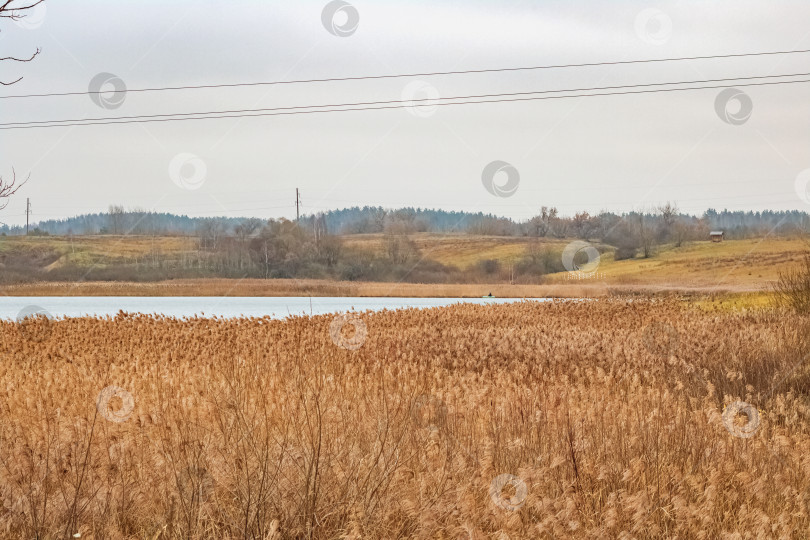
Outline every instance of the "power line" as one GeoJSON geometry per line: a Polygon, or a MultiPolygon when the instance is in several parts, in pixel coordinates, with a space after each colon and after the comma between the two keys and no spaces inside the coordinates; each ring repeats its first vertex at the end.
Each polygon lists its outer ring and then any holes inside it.
{"type": "MultiPolygon", "coordinates": [[[[304,114],[396,109],[413,107],[412,102],[421,100],[393,101],[399,105],[373,107],[362,107],[335,109],[296,110],[290,111],[283,108],[247,110],[258,114],[186,113],[189,114],[215,114],[215,116],[184,116],[180,113],[169,115],[161,115],[134,117],[88,119],[74,123],[55,123],[61,120],[0,124],[0,130],[103,125],[199,120],[295,115],[304,114]],[[265,110],[278,112],[259,112],[265,110]]],[[[422,106],[442,106],[515,102],[590,97],[596,97],[658,93],[684,91],[725,88],[736,86],[744,87],[804,83],[810,82],[810,78],[801,80],[718,85],[683,88],[670,88],[646,90],[553,96],[523,97],[512,99],[497,99],[481,101],[462,101],[437,103],[422,106]]],[[[325,107],[322,105],[291,107],[295,109],[325,107]]],[[[533,94],[555,92],[564,92],[565,90],[529,92],[533,94]]],[[[526,93],[501,94],[509,97],[526,93]]],[[[443,99],[469,99],[462,97],[440,98],[443,99]]],[[[689,84],[687,83],[659,83],[663,84],[689,84]]],[[[645,85],[633,85],[632,87],[645,85]]]]}
{"type": "MultiPolygon", "coordinates": [[[[795,50],[715,55],[617,61],[579,63],[520,67],[431,72],[330,78],[242,83],[199,85],[129,89],[125,91],[129,93],[224,88],[317,83],[419,77],[507,72],[555,69],[653,63],[746,57],[809,53],[810,49],[805,50],[795,50]]],[[[0,99],[51,97],[104,94],[110,91],[66,92],[1,96],[0,99]]]]}
{"type": "Polygon", "coordinates": [[[0,127],[63,123],[142,119],[149,118],[180,118],[190,116],[233,114],[317,108],[344,107],[352,107],[373,105],[404,104],[408,106],[418,102],[430,102],[465,99],[476,99],[498,97],[571,92],[585,92],[657,86],[695,84],[760,79],[767,79],[791,77],[810,76],[810,73],[787,74],[710,79],[691,81],[682,81],[626,85],[568,89],[489,94],[458,96],[442,98],[421,98],[417,99],[361,102],[283,107],[200,112],[126,116],[97,118],[89,118],[37,121],[0,123],[0,127]]]}

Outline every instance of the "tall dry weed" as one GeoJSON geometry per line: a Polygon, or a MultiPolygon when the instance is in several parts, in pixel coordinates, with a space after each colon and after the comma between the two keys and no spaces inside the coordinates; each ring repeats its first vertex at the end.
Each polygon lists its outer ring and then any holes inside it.
{"type": "Polygon", "coordinates": [[[605,300],[455,307],[362,314],[367,331],[359,348],[340,346],[331,317],[216,319],[133,316],[0,323],[0,537],[162,538],[382,538],[733,537],[803,537],[810,526],[810,425],[807,320],[780,312],[706,313],[675,302],[605,300]]]}

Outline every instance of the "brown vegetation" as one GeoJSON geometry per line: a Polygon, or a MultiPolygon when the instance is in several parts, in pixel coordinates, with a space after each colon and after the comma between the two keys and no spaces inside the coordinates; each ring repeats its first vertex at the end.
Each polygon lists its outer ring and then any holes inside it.
{"type": "MultiPolygon", "coordinates": [[[[259,296],[322,295],[329,296],[479,296],[490,291],[500,297],[599,297],[610,292],[738,292],[771,291],[780,271],[802,260],[807,245],[803,238],[767,238],[726,241],[722,243],[697,242],[678,248],[659,249],[655,259],[615,260],[612,253],[597,245],[601,260],[593,273],[558,271],[567,241],[541,242],[509,238],[419,234],[409,237],[424,260],[447,267],[466,270],[444,274],[445,283],[432,283],[420,280],[425,274],[386,275],[378,281],[358,275],[349,280],[333,278],[288,278],[260,279],[237,273],[227,278],[199,267],[196,257],[209,255],[196,250],[194,239],[179,237],[0,237],[0,294],[19,295],[259,296]]],[[[383,253],[386,239],[382,234],[341,237],[345,254],[383,253]]],[[[232,259],[237,270],[247,257],[232,259]]],[[[417,265],[412,261],[404,263],[406,270],[417,265]]],[[[323,246],[322,256],[331,257],[323,246]]]]}
{"type": "Polygon", "coordinates": [[[734,283],[718,286],[704,283],[693,286],[675,283],[614,285],[598,279],[577,279],[573,276],[569,281],[542,285],[478,284],[431,284],[375,282],[354,282],[306,279],[186,279],[147,283],[119,282],[40,282],[0,286],[0,294],[8,296],[208,296],[212,297],[231,296],[276,297],[297,296],[475,298],[491,293],[498,298],[590,298],[621,294],[668,295],[675,294],[690,295],[736,293],[754,293],[762,290],[763,286],[751,286],[734,283]]]}
{"type": "Polygon", "coordinates": [[[810,427],[807,320],[766,312],[732,314],[694,310],[675,303],[604,300],[442,308],[292,319],[182,320],[141,316],[0,323],[0,500],[0,529],[6,537],[161,538],[410,538],[695,537],[802,537],[810,527],[810,427]]]}
{"type": "Polygon", "coordinates": [[[800,264],[779,272],[779,277],[774,286],[775,297],[778,304],[783,307],[794,310],[796,312],[804,314],[810,313],[810,253],[804,253],[803,257],[800,264]]]}

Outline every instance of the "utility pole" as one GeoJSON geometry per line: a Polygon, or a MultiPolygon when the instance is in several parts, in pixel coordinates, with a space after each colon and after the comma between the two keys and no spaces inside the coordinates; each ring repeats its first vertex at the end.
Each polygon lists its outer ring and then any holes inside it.
{"type": "Polygon", "coordinates": [[[29,216],[31,212],[31,209],[30,198],[27,198],[26,215],[26,237],[29,233],[29,216]]]}
{"type": "Polygon", "coordinates": [[[299,190],[300,189],[296,188],[296,223],[298,223],[300,218],[300,199],[299,190]]]}

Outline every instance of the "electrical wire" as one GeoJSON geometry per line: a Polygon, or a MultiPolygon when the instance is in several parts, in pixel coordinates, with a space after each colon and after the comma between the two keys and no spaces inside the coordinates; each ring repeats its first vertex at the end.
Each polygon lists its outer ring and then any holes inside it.
{"type": "MultiPolygon", "coordinates": [[[[259,112],[255,109],[256,114],[228,114],[210,113],[216,116],[189,116],[181,117],[177,114],[167,117],[134,117],[130,119],[110,120],[103,118],[72,123],[56,123],[60,120],[5,124],[0,124],[0,130],[28,129],[58,127],[66,127],[160,122],[238,118],[341,112],[379,110],[407,108],[413,107],[413,100],[407,100],[395,105],[375,107],[363,107],[332,109],[300,110],[289,111],[282,108],[270,109],[278,112],[259,112]]],[[[553,96],[523,97],[512,99],[499,99],[480,101],[463,101],[436,103],[422,106],[438,107],[442,106],[515,102],[545,100],[644,94],[725,88],[738,86],[745,87],[805,83],[810,82],[810,78],[801,80],[718,85],[683,88],[670,88],[617,92],[553,96]]],[[[318,107],[318,105],[294,107],[296,109],[318,107]]],[[[522,93],[511,93],[503,95],[516,96],[522,93]]],[[[441,99],[467,99],[467,98],[450,98],[441,99]]],[[[680,84],[678,83],[661,83],[665,84],[680,84]]],[[[205,113],[188,113],[192,114],[207,114],[205,113]]]]}
{"type": "Polygon", "coordinates": [[[252,109],[245,109],[184,113],[176,113],[96,118],[88,118],[19,122],[0,123],[0,127],[46,124],[55,124],[81,122],[128,120],[151,118],[179,118],[191,116],[234,114],[290,110],[315,108],[350,107],[373,105],[402,104],[410,106],[414,103],[466,99],[477,99],[497,97],[573,92],[584,92],[671,85],[700,84],[717,82],[809,76],[810,73],[785,74],[709,79],[693,81],[681,81],[598,87],[521,92],[471,95],[442,98],[421,98],[417,99],[361,102],[283,107],[252,109]]]}
{"type": "MultiPolygon", "coordinates": [[[[125,91],[129,93],[225,88],[293,84],[303,84],[333,82],[419,77],[508,72],[605,66],[625,65],[715,59],[810,53],[810,49],[799,50],[776,51],[668,58],[563,64],[519,67],[430,72],[348,77],[339,77],[329,78],[243,83],[196,85],[131,89],[125,91]]],[[[65,92],[0,96],[0,99],[14,99],[105,94],[110,91],[98,91],[72,92],[65,92]]]]}

